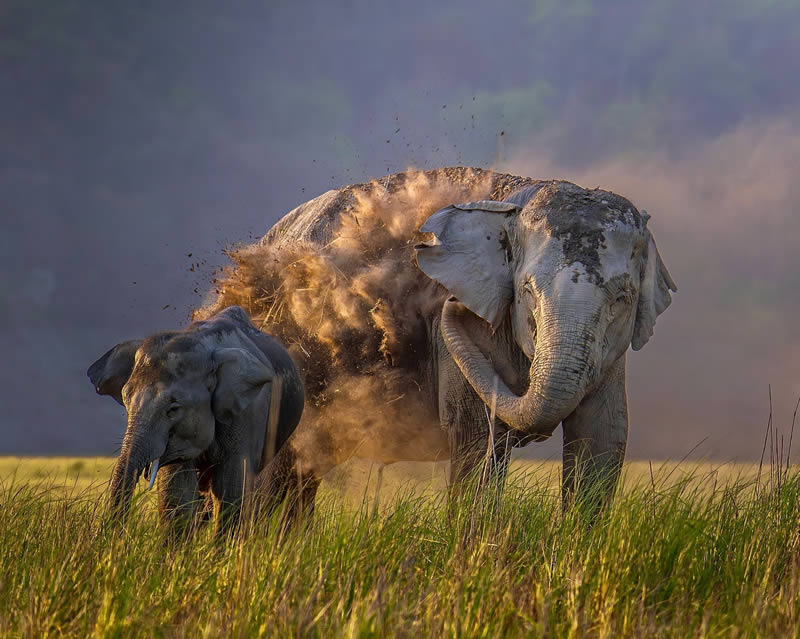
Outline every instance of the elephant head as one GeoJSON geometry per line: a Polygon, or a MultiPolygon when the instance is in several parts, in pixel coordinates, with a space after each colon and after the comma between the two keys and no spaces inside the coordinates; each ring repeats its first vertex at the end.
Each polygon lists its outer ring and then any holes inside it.
{"type": "Polygon", "coordinates": [[[194,459],[208,450],[220,437],[219,428],[229,428],[243,412],[255,407],[265,415],[270,401],[270,385],[276,373],[265,357],[257,357],[244,348],[226,347],[186,332],[156,334],[146,339],[124,342],[111,349],[92,365],[87,373],[97,392],[111,396],[127,409],[127,426],[120,455],[111,479],[111,502],[114,509],[123,515],[127,512],[136,479],[152,465],[151,487],[159,466],[194,459]]]}
{"type": "Polygon", "coordinates": [[[451,295],[442,308],[440,328],[446,347],[467,380],[484,402],[496,408],[496,416],[511,427],[539,439],[546,438],[602,380],[604,372],[624,354],[630,344],[637,351],[650,339],[657,316],[671,303],[670,291],[676,289],[647,227],[648,214],[638,211],[627,199],[603,190],[587,190],[566,181],[541,182],[505,202],[483,201],[447,207],[434,213],[420,229],[434,235],[433,242],[417,246],[417,262],[422,271],[445,287],[451,295]],[[485,354],[471,338],[464,323],[469,312],[482,318],[495,330],[509,318],[514,340],[530,361],[528,389],[521,396],[511,391],[485,354]]]}

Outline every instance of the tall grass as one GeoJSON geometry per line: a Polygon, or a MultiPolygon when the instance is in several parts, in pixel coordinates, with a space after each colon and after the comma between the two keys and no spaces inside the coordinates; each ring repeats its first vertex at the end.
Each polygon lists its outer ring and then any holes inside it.
{"type": "Polygon", "coordinates": [[[388,508],[367,497],[355,511],[331,495],[321,501],[311,526],[282,533],[278,517],[254,523],[240,542],[216,543],[205,529],[185,544],[170,542],[157,523],[151,498],[142,499],[123,530],[109,523],[103,502],[92,490],[56,491],[51,486],[10,480],[0,484],[0,636],[159,637],[345,636],[458,637],[540,636],[790,636],[800,630],[800,475],[784,471],[757,486],[751,478],[716,484],[712,476],[659,473],[621,493],[608,511],[590,525],[576,508],[562,515],[558,496],[549,486],[513,476],[500,501],[445,506],[442,499],[400,494],[388,508]]]}

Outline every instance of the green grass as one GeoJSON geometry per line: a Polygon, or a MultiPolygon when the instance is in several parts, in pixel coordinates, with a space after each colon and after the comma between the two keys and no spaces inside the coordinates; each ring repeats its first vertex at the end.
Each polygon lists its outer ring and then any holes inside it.
{"type": "Polygon", "coordinates": [[[157,523],[149,494],[122,531],[107,521],[101,485],[110,460],[0,460],[0,636],[128,637],[375,636],[429,637],[570,636],[797,636],[800,625],[800,476],[765,471],[759,489],[753,482],[758,467],[665,466],[629,465],[626,484],[611,509],[589,527],[576,510],[561,515],[554,464],[517,464],[501,503],[452,511],[442,505],[440,472],[430,466],[417,468],[417,482],[408,483],[388,467],[379,480],[374,470],[358,481],[359,468],[342,470],[325,485],[312,526],[280,535],[277,519],[261,522],[239,543],[217,544],[203,531],[185,545],[170,545],[157,523]],[[342,487],[357,484],[356,496],[342,487]]]}

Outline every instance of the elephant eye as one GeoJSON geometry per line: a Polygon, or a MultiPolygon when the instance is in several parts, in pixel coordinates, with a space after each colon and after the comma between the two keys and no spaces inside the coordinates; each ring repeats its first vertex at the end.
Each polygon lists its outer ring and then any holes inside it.
{"type": "Polygon", "coordinates": [[[628,304],[631,299],[630,291],[626,290],[621,290],[616,296],[612,305],[612,313],[616,314],[620,311],[622,306],[628,304]]]}
{"type": "Polygon", "coordinates": [[[527,293],[532,296],[534,296],[534,288],[532,282],[529,280],[524,282],[523,286],[523,290],[527,293]]]}
{"type": "Polygon", "coordinates": [[[169,407],[166,412],[167,416],[168,417],[172,418],[176,416],[181,408],[180,404],[174,403],[169,406],[169,407]]]}

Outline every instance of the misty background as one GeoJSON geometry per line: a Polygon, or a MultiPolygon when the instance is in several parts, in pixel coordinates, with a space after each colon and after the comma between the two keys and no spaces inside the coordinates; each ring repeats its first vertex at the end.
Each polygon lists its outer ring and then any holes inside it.
{"type": "MultiPolygon", "coordinates": [[[[800,239],[800,4],[792,0],[547,1],[378,3],[358,0],[302,2],[159,2],[7,0],[0,5],[0,423],[0,454],[115,454],[124,430],[124,412],[110,398],[98,398],[84,374],[88,365],[117,342],[185,324],[192,308],[201,304],[229,244],[256,240],[286,211],[324,191],[407,168],[467,164],[540,178],[561,178],[616,191],[653,215],[649,225],[679,289],[645,349],[627,356],[631,426],[629,458],[680,458],[699,444],[693,454],[726,459],[757,459],[761,453],[771,390],[775,424],[787,434],[800,390],[800,336],[798,332],[800,239]]],[[[557,456],[559,432],[549,443],[526,448],[525,454],[557,456]]]]}

